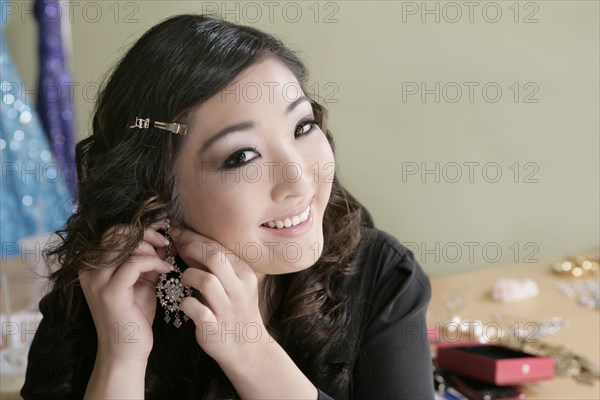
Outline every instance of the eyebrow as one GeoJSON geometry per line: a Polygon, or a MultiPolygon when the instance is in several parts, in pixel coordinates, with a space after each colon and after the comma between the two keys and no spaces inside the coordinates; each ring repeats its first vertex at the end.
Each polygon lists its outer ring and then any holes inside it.
{"type": "MultiPolygon", "coordinates": [[[[211,146],[216,142],[231,133],[239,131],[247,130],[255,127],[255,123],[252,121],[245,121],[224,128],[220,130],[206,141],[202,146],[199,153],[204,153],[211,146]]],[[[309,98],[305,96],[301,96],[293,102],[289,104],[286,110],[286,115],[290,113],[300,104],[305,101],[309,101],[309,98]]]]}

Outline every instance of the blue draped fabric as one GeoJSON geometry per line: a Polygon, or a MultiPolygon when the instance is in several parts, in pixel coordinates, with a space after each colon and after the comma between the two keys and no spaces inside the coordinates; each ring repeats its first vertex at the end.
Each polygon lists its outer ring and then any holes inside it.
{"type": "Polygon", "coordinates": [[[2,260],[27,251],[20,241],[26,237],[51,232],[63,226],[73,210],[70,193],[64,184],[64,172],[57,164],[36,112],[28,105],[24,86],[10,56],[4,34],[5,18],[0,22],[0,162],[2,170],[0,196],[0,236],[2,260]]]}
{"type": "Polygon", "coordinates": [[[65,182],[71,193],[76,193],[75,147],[74,130],[72,80],[68,70],[61,29],[61,22],[62,14],[58,0],[36,0],[34,9],[39,28],[39,71],[37,108],[41,122],[45,132],[49,138],[56,160],[65,172],[65,182]]]}

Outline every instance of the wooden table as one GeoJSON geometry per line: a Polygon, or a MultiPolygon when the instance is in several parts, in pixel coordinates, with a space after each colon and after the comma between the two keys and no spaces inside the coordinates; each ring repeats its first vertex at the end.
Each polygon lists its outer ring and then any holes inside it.
{"type": "MultiPolygon", "coordinates": [[[[464,320],[474,321],[479,319],[483,325],[494,322],[493,314],[521,317],[530,322],[540,321],[557,316],[565,318],[570,325],[552,336],[540,339],[548,343],[566,345],[576,353],[584,356],[597,365],[600,361],[600,311],[591,309],[587,309],[577,303],[576,299],[567,297],[556,288],[557,283],[562,282],[574,283],[578,279],[561,277],[555,274],[547,263],[497,266],[449,276],[431,278],[433,294],[428,313],[428,324],[431,328],[437,324],[442,326],[447,323],[448,308],[459,308],[453,312],[464,320]],[[490,296],[494,282],[503,277],[519,279],[533,279],[538,285],[540,292],[536,297],[519,302],[504,304],[494,302],[490,296]],[[460,308],[461,300],[464,305],[460,308]]],[[[569,377],[557,377],[552,380],[526,384],[522,388],[528,399],[587,399],[600,399],[600,382],[596,379],[593,385],[582,384],[569,377]]],[[[588,277],[598,278],[597,274],[588,277]]]]}

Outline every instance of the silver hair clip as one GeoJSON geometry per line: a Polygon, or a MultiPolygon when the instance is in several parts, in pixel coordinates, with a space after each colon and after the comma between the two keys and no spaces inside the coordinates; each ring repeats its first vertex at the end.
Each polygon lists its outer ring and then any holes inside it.
{"type": "Polygon", "coordinates": [[[152,121],[148,118],[143,119],[143,118],[136,117],[135,123],[128,128],[148,129],[151,126],[177,134],[186,135],[188,126],[183,124],[175,123],[168,123],[157,121],[152,121]]]}

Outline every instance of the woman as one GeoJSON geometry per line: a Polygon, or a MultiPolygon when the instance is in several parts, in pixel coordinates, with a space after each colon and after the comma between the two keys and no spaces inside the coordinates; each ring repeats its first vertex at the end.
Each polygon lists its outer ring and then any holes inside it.
{"type": "Polygon", "coordinates": [[[431,293],[429,281],[413,257],[396,239],[374,227],[368,212],[340,184],[335,174],[332,137],[327,128],[326,109],[305,95],[306,69],[296,55],[270,34],[208,16],[182,15],[167,19],[144,34],[121,60],[99,96],[93,121],[93,134],[78,144],[78,209],[60,233],[62,240],[46,255],[49,263],[61,266],[51,277],[54,289],[39,302],[43,318],[30,349],[26,381],[21,393],[24,398],[140,398],[157,399],[241,398],[266,399],[433,398],[431,362],[423,316],[431,293]]]}

